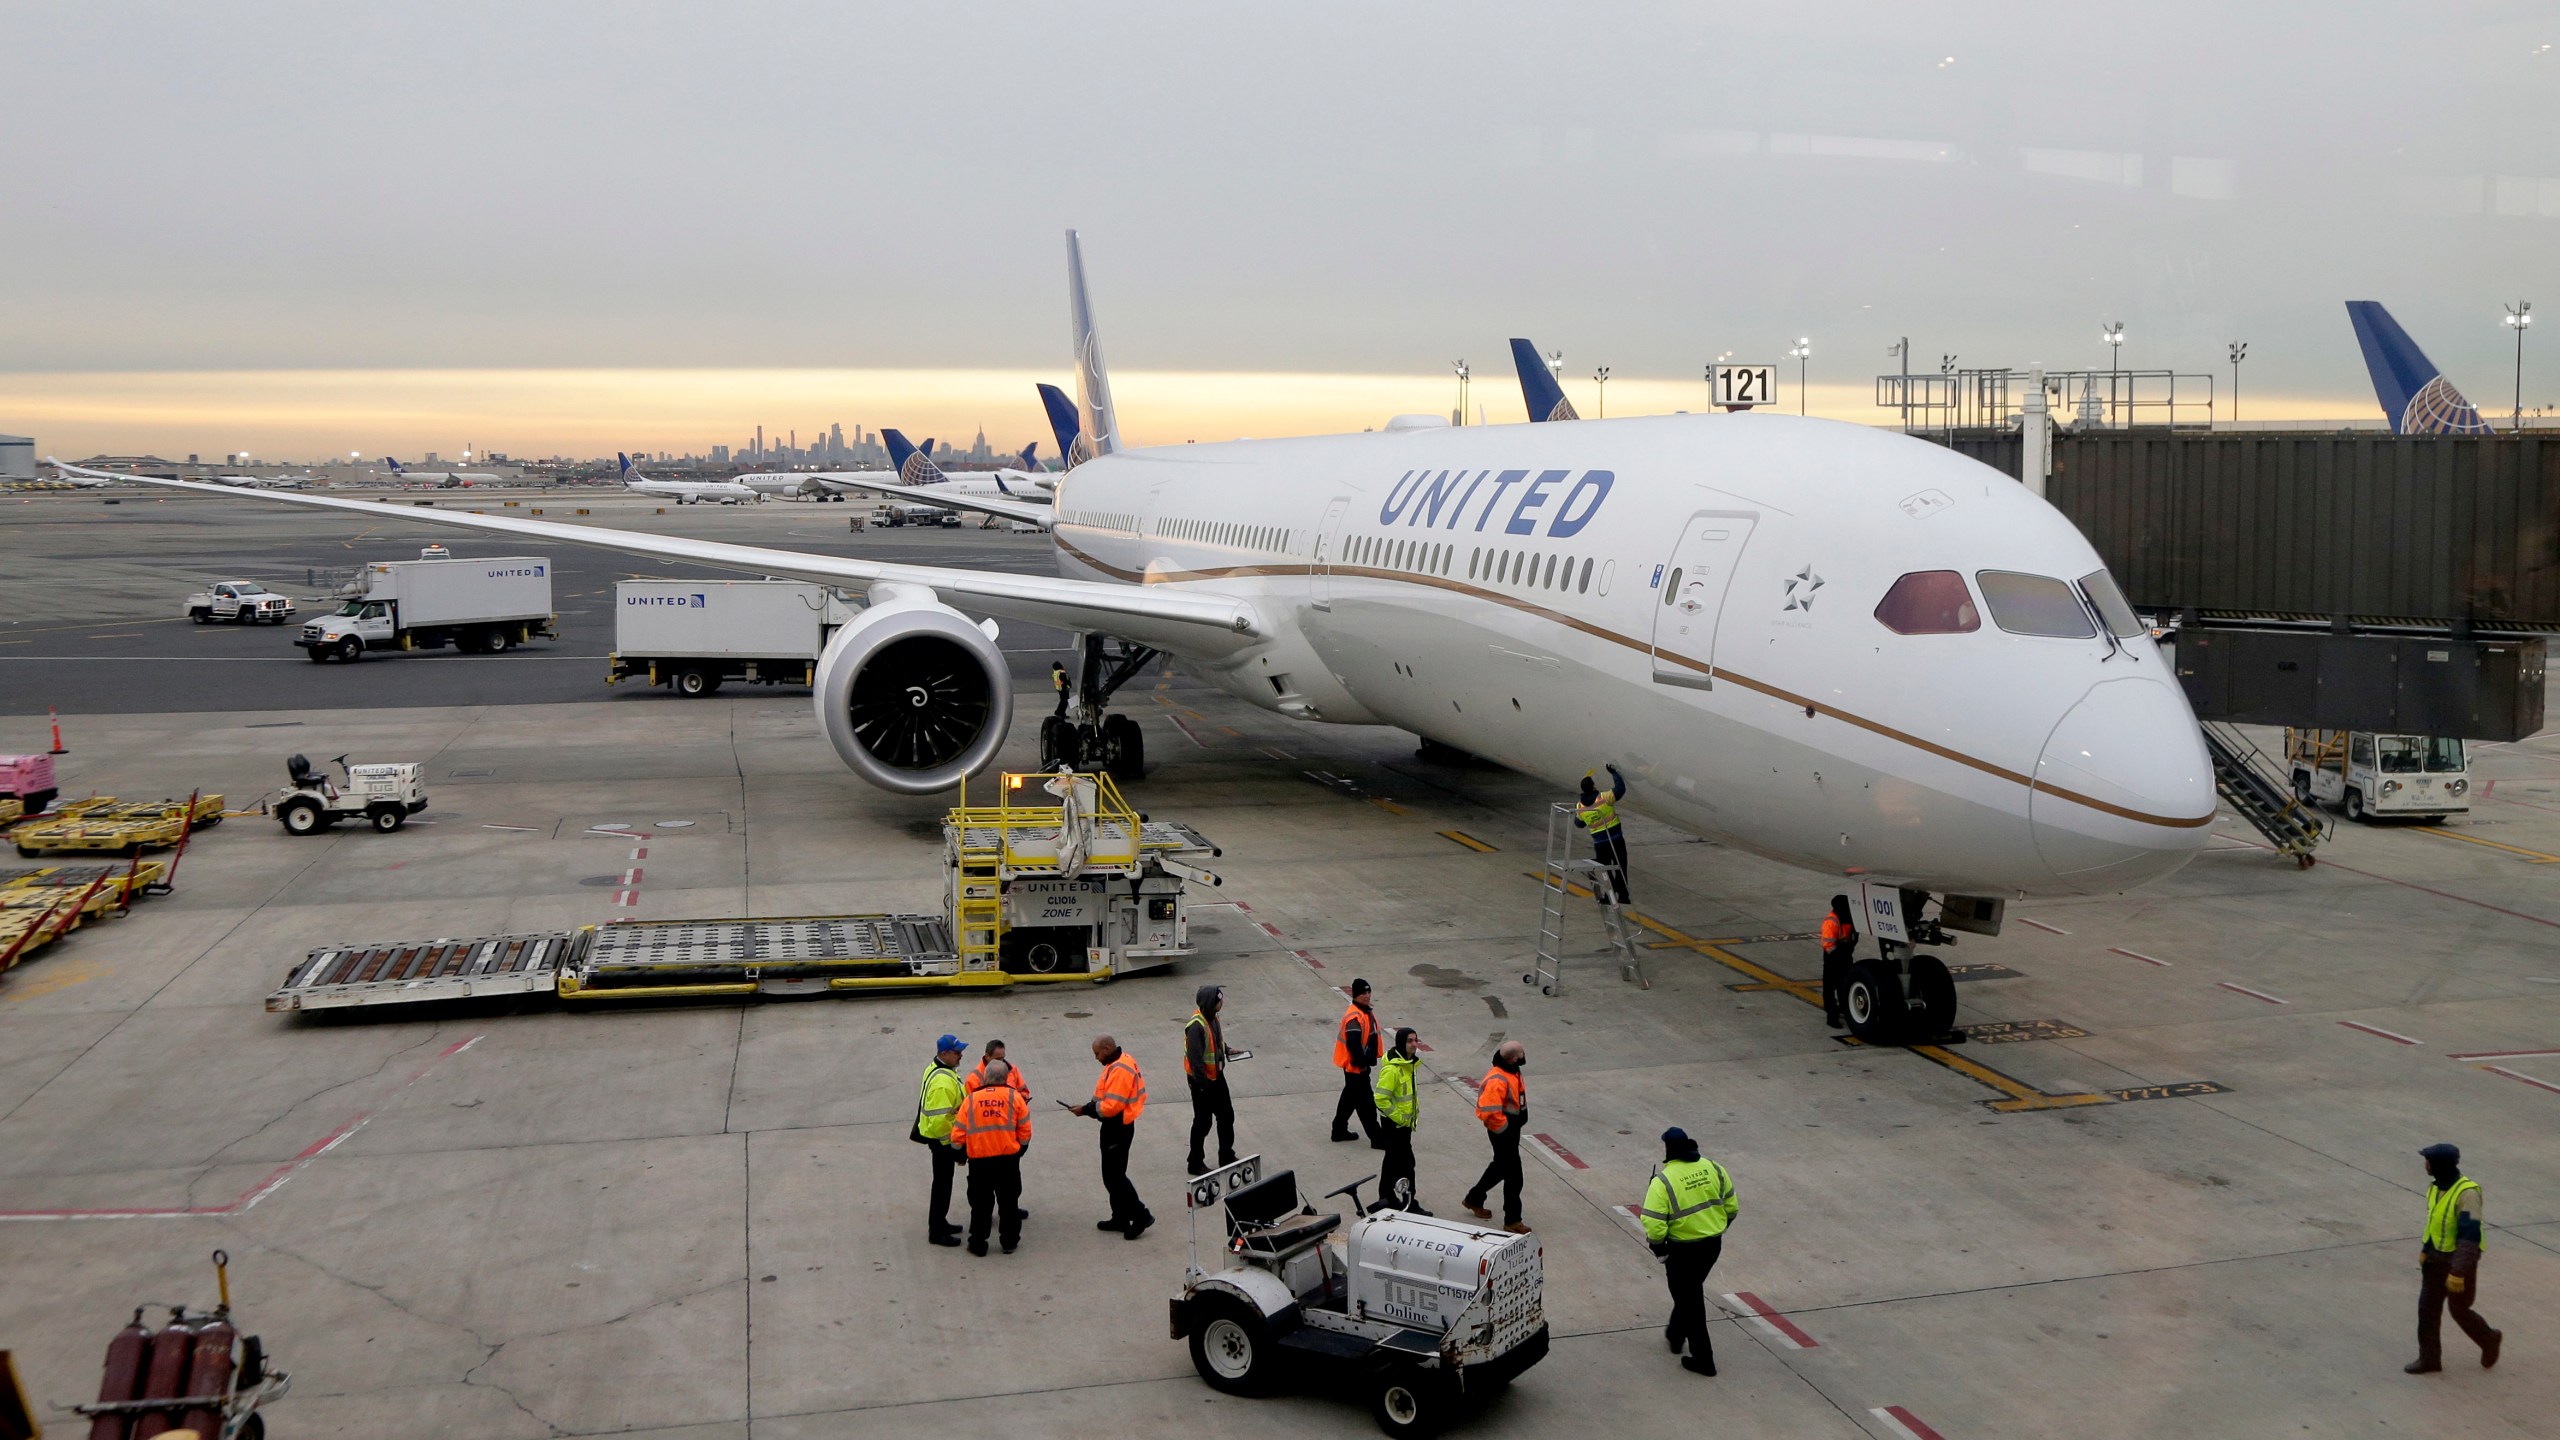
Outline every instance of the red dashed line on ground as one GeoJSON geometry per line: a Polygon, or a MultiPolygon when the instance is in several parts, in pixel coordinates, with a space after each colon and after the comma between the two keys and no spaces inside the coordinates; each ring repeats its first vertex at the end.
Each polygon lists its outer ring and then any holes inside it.
{"type": "Polygon", "coordinates": [[[1197,747],[1204,749],[1209,748],[1206,741],[1187,723],[1178,715],[1169,712],[1166,717],[1197,747]]]}
{"type": "Polygon", "coordinates": [[[2421,1043],[2411,1037],[2364,1023],[2351,1021],[2339,1021],[2341,1026],[2407,1046],[2415,1046],[2421,1043]]]}
{"type": "Polygon", "coordinates": [[[2020,919],[2021,923],[2058,935],[2068,936],[2071,932],[2065,929],[2031,918],[2022,916],[2020,919]]]}
{"type": "Polygon", "coordinates": [[[1762,1329],[1774,1337],[1798,1349],[1818,1348],[1818,1342],[1790,1320],[1751,1292],[1727,1292],[1725,1297],[1736,1309],[1744,1312],[1762,1329]]]}
{"type": "Polygon", "coordinates": [[[1276,939],[1281,938],[1281,932],[1274,926],[1266,922],[1255,920],[1253,923],[1270,937],[1276,939]]]}
{"type": "Polygon", "coordinates": [[[2560,1093],[2560,1086],[2521,1073],[2499,1065],[2488,1065],[2480,1067],[2488,1071],[2551,1093],[2560,1093]]]}
{"type": "Polygon", "coordinates": [[[1548,1134],[1532,1132],[1532,1138],[1562,1161],[1565,1165],[1574,1170],[1588,1170],[1589,1166],[1565,1146],[1548,1134]]]}
{"type": "Polygon", "coordinates": [[[1295,958],[1312,969],[1320,971],[1325,968],[1323,963],[1304,950],[1293,949],[1290,953],[1295,958]]]}
{"type": "Polygon", "coordinates": [[[1903,1406],[1894,1405],[1874,1408],[1869,1412],[1904,1440],[1945,1440],[1944,1436],[1922,1421],[1903,1406]]]}
{"type": "Polygon", "coordinates": [[[2170,968],[2173,963],[2122,947],[2110,947],[2110,952],[2151,965],[2164,968],[2170,968]]]}
{"type": "MultiPolygon", "coordinates": [[[[274,1193],[309,1164],[336,1148],[371,1121],[372,1111],[358,1113],[317,1140],[227,1204],[183,1207],[81,1208],[38,1210],[0,1210],[0,1221],[39,1221],[196,1218],[235,1215],[246,1211],[274,1193]]],[[[474,1046],[484,1035],[474,1035],[446,1047],[403,1081],[394,1094],[421,1080],[443,1060],[474,1046]]]]}
{"type": "Polygon", "coordinates": [[[2218,987],[2255,998],[2270,1004],[2281,1005],[2290,1005],[2289,1001],[2260,991],[2228,982],[2216,982],[2218,987]]]}

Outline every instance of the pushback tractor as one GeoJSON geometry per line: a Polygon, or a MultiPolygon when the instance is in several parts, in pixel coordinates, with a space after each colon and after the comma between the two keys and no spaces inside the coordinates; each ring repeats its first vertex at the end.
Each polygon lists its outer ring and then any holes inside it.
{"type": "Polygon", "coordinates": [[[1302,1197],[1292,1170],[1266,1174],[1258,1154],[1196,1176],[1186,1197],[1191,1227],[1191,1261],[1170,1308],[1171,1338],[1187,1341],[1195,1369],[1210,1386],[1229,1394],[1260,1395],[1293,1381],[1327,1389],[1357,1384],[1383,1432],[1399,1440],[1435,1434],[1463,1408],[1484,1402],[1547,1355],[1550,1334],[1543,1312],[1543,1254],[1537,1237],[1390,1209],[1365,1214],[1355,1181],[1322,1198],[1346,1197],[1351,1216],[1320,1213],[1302,1197]],[[1204,1264],[1200,1252],[1201,1212],[1214,1211],[1224,1234],[1214,1264],[1204,1264]]]}

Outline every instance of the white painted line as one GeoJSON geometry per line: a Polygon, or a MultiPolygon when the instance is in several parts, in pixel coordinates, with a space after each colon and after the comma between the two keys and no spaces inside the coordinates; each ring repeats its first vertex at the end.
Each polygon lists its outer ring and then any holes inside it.
{"type": "Polygon", "coordinates": [[[697,822],[690,820],[662,820],[654,823],[655,827],[661,829],[672,829],[693,828],[697,822]]]}
{"type": "Polygon", "coordinates": [[[1772,1337],[1791,1348],[1800,1349],[1818,1348],[1819,1342],[1752,1292],[1726,1292],[1724,1297],[1735,1311],[1744,1315],[1772,1337]]]}
{"type": "Polygon", "coordinates": [[[2560,1093],[2560,1086],[2521,1073],[2502,1066],[2490,1065],[2482,1067],[2489,1071],[2552,1093],[2560,1093]]]}
{"type": "Polygon", "coordinates": [[[2421,1043],[2411,1037],[2374,1026],[2352,1021],[2339,1021],[2341,1026],[2382,1038],[2404,1045],[2415,1046],[2421,1043]]]}
{"type": "Polygon", "coordinates": [[[539,827],[489,824],[483,824],[480,828],[488,830],[527,833],[535,833],[539,827]]]}
{"type": "Polygon", "coordinates": [[[2110,952],[2140,961],[2158,967],[2169,968],[2173,963],[2122,947],[2110,947],[2110,952]]]}
{"type": "Polygon", "coordinates": [[[616,906],[625,908],[636,907],[638,892],[630,889],[618,890],[612,903],[616,906]]]}
{"type": "Polygon", "coordinates": [[[632,850],[629,858],[634,861],[646,860],[648,852],[645,847],[639,847],[632,850]]]}
{"type": "Polygon", "coordinates": [[[2449,1053],[2448,1057],[2464,1062],[2509,1059],[2541,1058],[2560,1055],[2560,1049],[2526,1049],[2483,1052],[2449,1053]]]}
{"type": "Polygon", "coordinates": [[[615,822],[592,824],[588,827],[589,830],[603,832],[619,832],[632,830],[632,826],[626,823],[615,822]]]}
{"type": "Polygon", "coordinates": [[[1904,1406],[1873,1407],[1869,1412],[1893,1433],[1905,1440],[1946,1440],[1941,1434],[1920,1420],[1904,1406]]]}
{"type": "Polygon", "coordinates": [[[2216,982],[2219,987],[2256,998],[2268,1003],[2279,1005],[2289,1005],[2290,1001],[2257,990],[2227,982],[2216,982]]]}
{"type": "Polygon", "coordinates": [[[2030,925],[2053,934],[2067,936],[2073,933],[2065,929],[2028,917],[2020,916],[2020,921],[2024,924],[2030,925]]]}

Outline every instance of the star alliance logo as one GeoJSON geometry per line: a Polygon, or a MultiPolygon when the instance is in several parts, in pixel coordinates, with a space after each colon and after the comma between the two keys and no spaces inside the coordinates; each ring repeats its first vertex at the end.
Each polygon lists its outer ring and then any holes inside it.
{"type": "Polygon", "coordinates": [[[1817,591],[1826,583],[1809,565],[1800,572],[1787,578],[1784,611],[1810,611],[1817,591]]]}

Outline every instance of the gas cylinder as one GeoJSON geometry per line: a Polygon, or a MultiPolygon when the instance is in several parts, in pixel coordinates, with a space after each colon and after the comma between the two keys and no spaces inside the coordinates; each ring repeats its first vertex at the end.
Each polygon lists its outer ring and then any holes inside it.
{"type": "MultiPolygon", "coordinates": [[[[99,1403],[127,1403],[139,1397],[151,1335],[142,1322],[143,1307],[137,1307],[131,1322],[114,1336],[106,1352],[98,1396],[99,1403]]],[[[128,1412],[94,1416],[89,1433],[90,1440],[127,1440],[132,1427],[132,1417],[128,1412]]]]}
{"type": "MultiPolygon", "coordinates": [[[[185,1396],[187,1375],[192,1363],[193,1328],[185,1318],[184,1307],[173,1307],[169,1323],[152,1336],[143,1389],[137,1398],[148,1400],[175,1399],[185,1396]]],[[[166,1410],[144,1411],[133,1428],[133,1440],[151,1440],[176,1427],[173,1415],[166,1410]]]]}
{"type": "MultiPolygon", "coordinates": [[[[227,1317],[227,1310],[219,1309],[196,1330],[185,1394],[191,1396],[222,1396],[230,1392],[233,1369],[233,1348],[238,1333],[227,1317]]],[[[199,1437],[219,1436],[222,1422],[220,1405],[197,1405],[186,1408],[180,1421],[181,1427],[194,1430],[199,1437]]]]}

